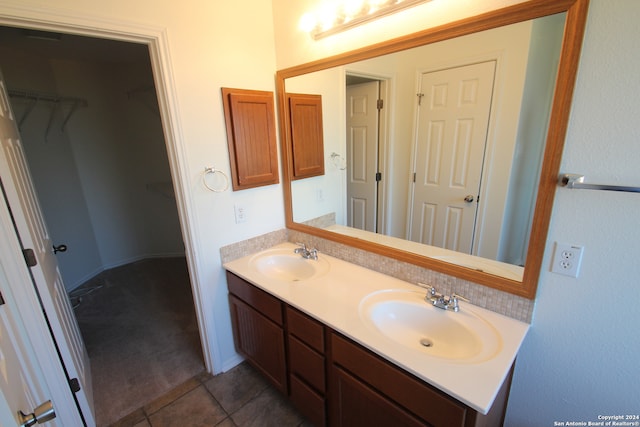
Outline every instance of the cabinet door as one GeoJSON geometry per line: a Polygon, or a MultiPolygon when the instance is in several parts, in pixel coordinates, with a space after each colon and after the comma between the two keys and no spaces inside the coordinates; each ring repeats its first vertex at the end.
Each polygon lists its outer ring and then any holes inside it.
{"type": "Polygon", "coordinates": [[[331,353],[334,369],[342,369],[347,372],[365,382],[387,400],[395,405],[401,405],[407,413],[415,414],[416,419],[424,420],[425,424],[440,427],[463,426],[468,415],[469,408],[404,371],[355,343],[333,332],[331,336],[331,353]]]}
{"type": "Polygon", "coordinates": [[[287,95],[290,112],[292,152],[293,174],[292,179],[300,179],[324,174],[323,122],[322,117],[322,101],[320,95],[306,94],[295,94],[289,93],[287,95]]]}
{"type": "Polygon", "coordinates": [[[274,385],[277,389],[286,394],[287,388],[284,332],[282,328],[233,295],[229,295],[230,306],[234,338],[236,349],[239,353],[246,357],[250,364],[266,376],[274,385]]]}
{"type": "Polygon", "coordinates": [[[396,427],[417,427],[426,425],[402,408],[398,406],[344,370],[335,366],[332,370],[334,388],[332,392],[332,415],[331,424],[340,427],[387,427],[391,426],[396,427]]]}
{"type": "Polygon", "coordinates": [[[232,185],[234,191],[266,185],[274,184],[279,182],[273,92],[226,88],[222,88],[222,92],[232,177],[232,185]]]}

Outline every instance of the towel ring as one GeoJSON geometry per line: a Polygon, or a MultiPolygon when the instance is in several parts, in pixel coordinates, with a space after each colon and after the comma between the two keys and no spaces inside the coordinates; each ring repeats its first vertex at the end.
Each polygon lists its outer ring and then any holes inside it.
{"type": "Polygon", "coordinates": [[[213,167],[205,167],[203,175],[203,182],[206,188],[213,192],[223,192],[227,190],[229,186],[229,182],[228,178],[224,172],[213,167]],[[208,174],[217,174],[221,174],[224,179],[224,184],[223,188],[216,188],[212,187],[208,184],[206,179],[208,174]]]}
{"type": "Polygon", "coordinates": [[[341,170],[345,170],[346,168],[346,162],[344,158],[339,154],[335,152],[330,153],[330,158],[332,162],[335,167],[341,170]]]}

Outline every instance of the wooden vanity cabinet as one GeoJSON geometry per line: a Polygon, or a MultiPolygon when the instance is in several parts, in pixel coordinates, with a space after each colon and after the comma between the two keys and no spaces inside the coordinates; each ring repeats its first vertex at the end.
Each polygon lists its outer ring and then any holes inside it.
{"type": "Polygon", "coordinates": [[[319,322],[227,271],[233,331],[237,350],[291,400],[298,410],[317,427],[327,426],[342,427],[408,426],[479,427],[501,426],[503,422],[513,370],[509,373],[488,414],[483,415],[319,322]]]}
{"type": "Polygon", "coordinates": [[[232,326],[236,350],[245,357],[248,362],[270,380],[273,385],[284,394],[288,394],[287,379],[287,368],[285,350],[285,336],[283,318],[283,305],[281,301],[231,273],[227,273],[227,278],[232,326]]]}
{"type": "Polygon", "coordinates": [[[499,392],[489,413],[484,415],[440,391],[368,350],[333,331],[330,335],[331,360],[330,379],[329,424],[333,426],[351,427],[360,426],[372,427],[377,426],[422,426],[463,427],[502,426],[512,374],[512,369],[499,392]]]}

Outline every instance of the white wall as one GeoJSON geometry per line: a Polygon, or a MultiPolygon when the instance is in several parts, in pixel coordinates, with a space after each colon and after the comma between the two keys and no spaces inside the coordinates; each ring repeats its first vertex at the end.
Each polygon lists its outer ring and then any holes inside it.
{"type": "MultiPolygon", "coordinates": [[[[544,266],[548,267],[553,241],[583,245],[585,249],[582,267],[578,280],[557,275],[544,268],[541,276],[532,327],[519,357],[507,418],[510,426],[552,426],[554,421],[597,421],[597,415],[638,414],[640,390],[638,356],[640,352],[640,307],[637,303],[640,299],[640,261],[640,231],[637,214],[640,210],[640,194],[582,190],[559,190],[556,195],[544,266]]],[[[640,87],[638,80],[640,57],[637,53],[638,31],[637,24],[640,19],[640,3],[635,0],[591,0],[590,9],[561,171],[585,174],[588,182],[640,186],[640,134],[636,118],[640,107],[640,87]]]]}
{"type": "MultiPolygon", "coordinates": [[[[148,257],[177,256],[184,254],[184,250],[175,201],[147,189],[147,183],[166,182],[170,187],[171,179],[160,118],[156,104],[154,114],[155,92],[141,93],[130,99],[127,94],[130,90],[147,86],[153,87],[153,79],[147,53],[143,47],[136,62],[115,62],[81,59],[51,59],[24,46],[19,47],[8,42],[3,48],[0,63],[8,87],[81,98],[87,100],[87,106],[78,108],[65,122],[72,105],[61,105],[50,121],[53,104],[39,102],[24,121],[21,133],[32,175],[47,225],[56,245],[66,244],[68,249],[57,256],[66,289],[72,290],[103,270],[148,257]]],[[[29,101],[12,98],[15,112],[20,118],[30,106],[29,101]]],[[[47,47],[51,41],[39,41],[47,47]]]]}
{"type": "MultiPolygon", "coordinates": [[[[11,101],[15,116],[25,118],[20,133],[34,185],[54,245],[66,244],[69,249],[66,253],[60,253],[57,258],[61,273],[65,281],[65,287],[69,290],[80,284],[84,279],[101,270],[102,261],[73,152],[73,147],[68,132],[61,132],[62,114],[56,114],[48,132],[46,132],[51,115],[52,104],[41,102],[34,106],[28,116],[23,115],[30,107],[29,101],[13,97],[11,101]]],[[[53,66],[47,58],[5,48],[0,50],[1,54],[0,65],[8,88],[34,91],[44,93],[58,93],[53,66]]]]}
{"type": "Polygon", "coordinates": [[[291,186],[294,217],[295,222],[305,222],[326,214],[334,213],[338,224],[346,224],[346,171],[339,168],[331,159],[331,153],[336,153],[346,159],[345,123],[344,110],[344,71],[339,68],[296,77],[287,82],[286,91],[290,93],[297,93],[316,94],[322,96],[322,109],[325,173],[320,176],[302,179],[293,181],[291,186]],[[322,197],[318,196],[318,191],[322,191],[322,197]]]}
{"type": "Polygon", "coordinates": [[[558,14],[545,19],[534,20],[529,56],[527,74],[522,104],[519,109],[520,117],[515,154],[513,158],[513,172],[510,178],[504,220],[498,225],[502,227],[502,238],[497,259],[514,265],[524,265],[526,258],[530,232],[537,193],[537,189],[554,89],[566,14],[558,14]]]}
{"type": "Polygon", "coordinates": [[[198,289],[194,296],[202,310],[200,327],[208,333],[202,338],[206,346],[205,357],[216,362],[211,368],[217,372],[232,366],[239,360],[233,346],[224,273],[221,267],[219,250],[221,246],[285,227],[281,184],[236,192],[212,193],[201,184],[205,167],[214,166],[229,175],[230,171],[220,87],[230,87],[274,91],[275,53],[271,2],[248,0],[241,2],[214,2],[206,0],[191,0],[188,5],[178,2],[112,0],[108,2],[88,2],[80,0],[1,0],[0,16],[24,17],[44,23],[54,22],[106,31],[119,31],[127,34],[158,37],[159,43],[169,49],[161,56],[163,72],[167,73],[165,83],[172,102],[173,133],[178,138],[175,150],[179,163],[175,173],[180,179],[179,185],[185,196],[185,208],[181,214],[188,219],[187,238],[193,245],[194,254],[190,266],[192,277],[198,289]],[[243,204],[248,221],[236,225],[234,218],[234,204],[243,204]]]}
{"type": "MultiPolygon", "coordinates": [[[[551,426],[556,421],[598,421],[598,415],[637,414],[640,387],[637,357],[640,352],[640,335],[637,331],[640,320],[640,287],[637,282],[640,275],[640,231],[637,218],[640,202],[639,195],[562,189],[557,192],[532,326],[518,359],[505,425],[521,427],[551,426]],[[579,279],[568,278],[548,272],[554,241],[585,245],[585,253],[579,279]]],[[[562,167],[563,171],[582,173],[592,182],[639,185],[640,135],[637,125],[637,113],[640,109],[640,87],[637,79],[640,57],[637,53],[637,24],[640,20],[640,3],[635,0],[592,0],[562,167]]],[[[304,10],[319,4],[321,0],[310,0],[296,7],[286,0],[274,0],[278,67],[286,67],[367,45],[384,39],[388,35],[397,36],[480,12],[477,8],[493,9],[519,1],[433,1],[417,8],[408,17],[384,20],[314,43],[298,34],[296,27],[287,23],[299,18],[304,10]]]]}
{"type": "MultiPolygon", "coordinates": [[[[639,354],[640,288],[636,285],[640,272],[637,219],[634,214],[640,207],[638,195],[562,190],[557,195],[547,247],[548,258],[553,240],[585,245],[585,257],[579,280],[542,272],[533,325],[519,357],[506,425],[519,426],[553,425],[553,421],[575,418],[594,420],[597,414],[637,413],[637,398],[640,394],[637,364],[631,359],[639,354]]],[[[209,336],[222,364],[234,360],[223,271],[220,265],[219,246],[284,227],[281,188],[277,185],[234,193],[212,194],[202,187],[200,181],[203,168],[208,164],[229,171],[219,86],[273,90],[273,74],[276,68],[271,3],[258,0],[225,3],[194,0],[189,8],[179,3],[160,3],[149,0],[133,2],[122,0],[90,4],[77,0],[38,1],[22,0],[12,5],[56,8],[58,20],[81,12],[100,17],[100,22],[124,21],[166,30],[171,54],[170,63],[178,108],[179,132],[185,143],[178,150],[186,165],[187,200],[194,217],[192,228],[196,246],[195,273],[202,284],[202,304],[208,308],[204,322],[218,333],[209,336]],[[233,204],[242,203],[247,207],[248,223],[234,224],[233,204]]],[[[586,174],[590,180],[640,185],[637,162],[640,157],[636,113],[640,108],[637,74],[640,65],[636,47],[640,5],[636,0],[592,0],[584,51],[562,169],[586,174]]],[[[301,11],[321,0],[298,2],[274,0],[278,68],[294,65],[443,22],[514,3],[519,1],[495,0],[479,2],[468,0],[434,1],[420,7],[425,13],[414,12],[379,22],[313,45],[286,24],[299,18],[301,11]],[[370,28],[383,29],[369,34],[370,28]],[[390,22],[402,25],[385,27],[390,22]]],[[[6,0],[0,6],[0,15],[5,10],[6,0]]]]}
{"type": "Polygon", "coordinates": [[[148,85],[154,85],[149,63],[116,64],[70,60],[53,60],[53,66],[59,93],[86,97],[89,107],[80,109],[68,123],[67,127],[100,254],[103,268],[108,268],[152,256],[181,255],[183,249],[175,202],[147,190],[146,183],[171,180],[160,118],[148,109],[141,99],[128,98],[127,91],[148,85]]]}

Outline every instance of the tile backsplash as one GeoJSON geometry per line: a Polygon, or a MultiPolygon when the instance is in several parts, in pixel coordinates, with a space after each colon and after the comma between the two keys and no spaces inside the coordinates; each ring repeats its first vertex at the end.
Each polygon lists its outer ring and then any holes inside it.
{"type": "Polygon", "coordinates": [[[220,249],[221,257],[223,263],[257,252],[286,241],[295,242],[303,242],[309,246],[317,248],[320,252],[369,269],[415,284],[422,283],[435,286],[439,292],[446,294],[457,293],[471,300],[473,304],[530,324],[535,301],[424,268],[338,243],[296,231],[283,229],[270,233],[226,246],[220,249]]]}

